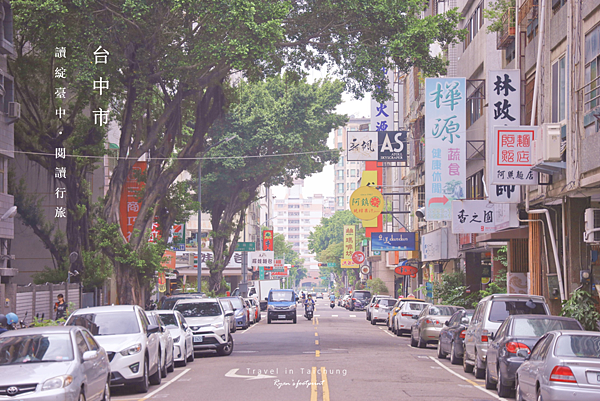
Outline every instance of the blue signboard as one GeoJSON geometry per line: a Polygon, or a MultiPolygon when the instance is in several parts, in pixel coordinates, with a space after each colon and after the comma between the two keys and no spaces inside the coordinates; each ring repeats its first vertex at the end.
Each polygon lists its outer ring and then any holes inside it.
{"type": "Polygon", "coordinates": [[[174,251],[185,251],[185,244],[178,244],[171,246],[171,249],[174,251]]]}
{"type": "Polygon", "coordinates": [[[387,232],[381,232],[379,233],[372,233],[371,238],[372,243],[370,248],[374,251],[411,251],[416,250],[415,232],[397,232],[393,233],[387,232]]]}

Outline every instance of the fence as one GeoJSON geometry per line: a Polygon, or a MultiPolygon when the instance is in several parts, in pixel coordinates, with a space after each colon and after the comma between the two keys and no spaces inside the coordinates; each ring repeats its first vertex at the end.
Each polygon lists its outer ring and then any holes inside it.
{"type": "Polygon", "coordinates": [[[54,303],[58,301],[56,298],[58,294],[64,294],[66,304],[73,303],[73,310],[80,308],[81,304],[81,290],[78,283],[66,284],[31,285],[17,287],[15,312],[21,320],[27,314],[26,323],[32,323],[34,316],[43,317],[46,319],[54,318],[54,303]]]}

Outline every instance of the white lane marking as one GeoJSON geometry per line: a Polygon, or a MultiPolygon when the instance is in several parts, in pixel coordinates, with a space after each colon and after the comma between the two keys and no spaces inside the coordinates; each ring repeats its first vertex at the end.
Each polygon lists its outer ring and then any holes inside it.
{"type": "Polygon", "coordinates": [[[332,315],[332,317],[338,317],[338,315],[332,315]]]}
{"type": "Polygon", "coordinates": [[[242,350],[236,350],[236,353],[257,353],[258,351],[242,350]]]}
{"type": "Polygon", "coordinates": [[[393,334],[388,331],[386,327],[385,331],[384,328],[380,326],[379,325],[379,329],[380,329],[386,334],[392,337],[396,338],[396,335],[393,334]]]}
{"type": "Polygon", "coordinates": [[[191,368],[188,368],[182,372],[174,378],[157,389],[149,394],[148,394],[142,398],[139,398],[140,401],[148,399],[152,397],[156,394],[164,389],[176,381],[181,377],[191,370],[191,368]]]}
{"type": "Polygon", "coordinates": [[[320,317],[322,315],[314,315],[314,317],[320,317]]]}
{"type": "MultiPolygon", "coordinates": [[[[444,369],[461,379],[468,382],[472,382],[472,380],[468,379],[461,375],[455,372],[451,369],[442,364],[442,363],[435,358],[430,356],[429,358],[444,369]]],[[[507,400],[507,399],[499,397],[497,394],[484,388],[480,386],[472,385],[472,387],[476,388],[484,392],[490,396],[498,400],[507,400]]]]}
{"type": "MultiPolygon", "coordinates": [[[[258,325],[258,323],[256,323],[253,325],[248,327],[248,328],[238,334],[243,334],[247,332],[254,327],[258,325]]],[[[237,329],[236,332],[237,334],[237,329]]]]}
{"type": "Polygon", "coordinates": [[[356,315],[349,315],[349,317],[356,317],[356,315]]]}

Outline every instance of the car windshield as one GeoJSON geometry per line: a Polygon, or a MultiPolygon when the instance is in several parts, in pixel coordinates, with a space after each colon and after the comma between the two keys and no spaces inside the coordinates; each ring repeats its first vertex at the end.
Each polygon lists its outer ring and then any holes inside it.
{"type": "Polygon", "coordinates": [[[290,291],[271,291],[270,296],[270,301],[279,301],[292,302],[294,301],[293,297],[293,293],[290,291]]]}
{"type": "Polygon", "coordinates": [[[600,336],[594,335],[565,335],[560,337],[557,341],[555,349],[555,355],[559,357],[567,357],[590,358],[600,359],[600,336]]]}
{"type": "Polygon", "coordinates": [[[161,309],[169,310],[173,309],[173,308],[176,303],[178,299],[176,298],[166,298],[164,299],[163,299],[160,306],[158,307],[161,309]]]}
{"type": "Polygon", "coordinates": [[[174,313],[168,313],[170,314],[165,313],[161,313],[160,315],[161,319],[166,326],[178,327],[178,324],[174,313]]]}
{"type": "Polygon", "coordinates": [[[396,303],[394,299],[383,299],[379,301],[379,305],[381,306],[385,306],[389,307],[394,305],[396,303]]]}
{"type": "Polygon", "coordinates": [[[558,330],[581,330],[580,325],[575,321],[548,318],[546,319],[528,319],[520,318],[514,320],[512,331],[512,336],[540,337],[549,331],[558,330]]]}
{"type": "Polygon", "coordinates": [[[229,300],[223,300],[221,303],[224,309],[224,310],[229,311],[233,310],[233,308],[230,302],[227,301],[229,300]]]}
{"type": "Polygon", "coordinates": [[[409,303],[408,306],[409,309],[413,311],[419,311],[423,310],[426,305],[427,304],[421,303],[409,303]]]}
{"type": "Polygon", "coordinates": [[[229,298],[227,299],[231,302],[234,309],[238,310],[243,308],[240,298],[234,297],[236,298],[229,298]]]}
{"type": "Polygon", "coordinates": [[[131,311],[108,312],[102,313],[85,313],[72,315],[68,322],[68,325],[79,326],[85,327],[95,336],[132,334],[141,332],[135,312],[131,311]]]}
{"type": "Polygon", "coordinates": [[[361,300],[366,300],[371,298],[371,293],[369,292],[354,292],[352,295],[353,298],[361,300]]]}
{"type": "Polygon", "coordinates": [[[175,309],[182,313],[183,317],[196,317],[219,316],[221,313],[221,309],[218,302],[200,302],[196,303],[188,303],[176,304],[175,309]]]}
{"type": "Polygon", "coordinates": [[[444,306],[434,306],[429,309],[428,315],[450,316],[453,315],[458,309],[459,308],[444,306]]]}
{"type": "Polygon", "coordinates": [[[492,304],[488,320],[492,322],[502,322],[510,315],[536,314],[539,315],[547,315],[547,313],[543,303],[526,300],[513,301],[505,300],[494,300],[492,304]]]}
{"type": "Polygon", "coordinates": [[[0,365],[8,365],[28,363],[72,361],[74,357],[71,339],[69,334],[41,334],[39,335],[28,335],[4,337],[0,337],[0,365]]]}

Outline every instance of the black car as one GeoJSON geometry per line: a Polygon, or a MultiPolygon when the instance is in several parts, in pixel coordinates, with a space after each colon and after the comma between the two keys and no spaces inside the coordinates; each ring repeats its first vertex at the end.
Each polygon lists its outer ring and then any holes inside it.
{"type": "Polygon", "coordinates": [[[448,355],[450,355],[450,363],[457,365],[462,364],[462,360],[464,352],[463,344],[466,330],[474,313],[474,309],[461,309],[452,315],[450,319],[444,323],[445,327],[440,331],[438,345],[438,358],[444,359],[448,355]]]}
{"type": "Polygon", "coordinates": [[[520,350],[525,350],[529,354],[532,348],[545,333],[555,330],[583,330],[581,324],[575,319],[563,317],[539,315],[512,315],[507,318],[499,328],[488,347],[487,351],[485,384],[487,389],[493,389],[497,387],[499,397],[507,397],[512,393],[515,382],[515,373],[525,359],[516,353],[520,350]]]}
{"type": "Polygon", "coordinates": [[[176,294],[169,296],[164,296],[158,301],[157,309],[162,310],[173,310],[175,305],[178,300],[185,299],[206,298],[206,294],[201,292],[191,292],[189,293],[182,293],[176,294]]]}
{"type": "Polygon", "coordinates": [[[362,290],[356,290],[352,292],[351,297],[349,301],[349,305],[348,309],[352,311],[357,310],[364,310],[366,307],[368,302],[372,296],[370,291],[362,290]]]}

